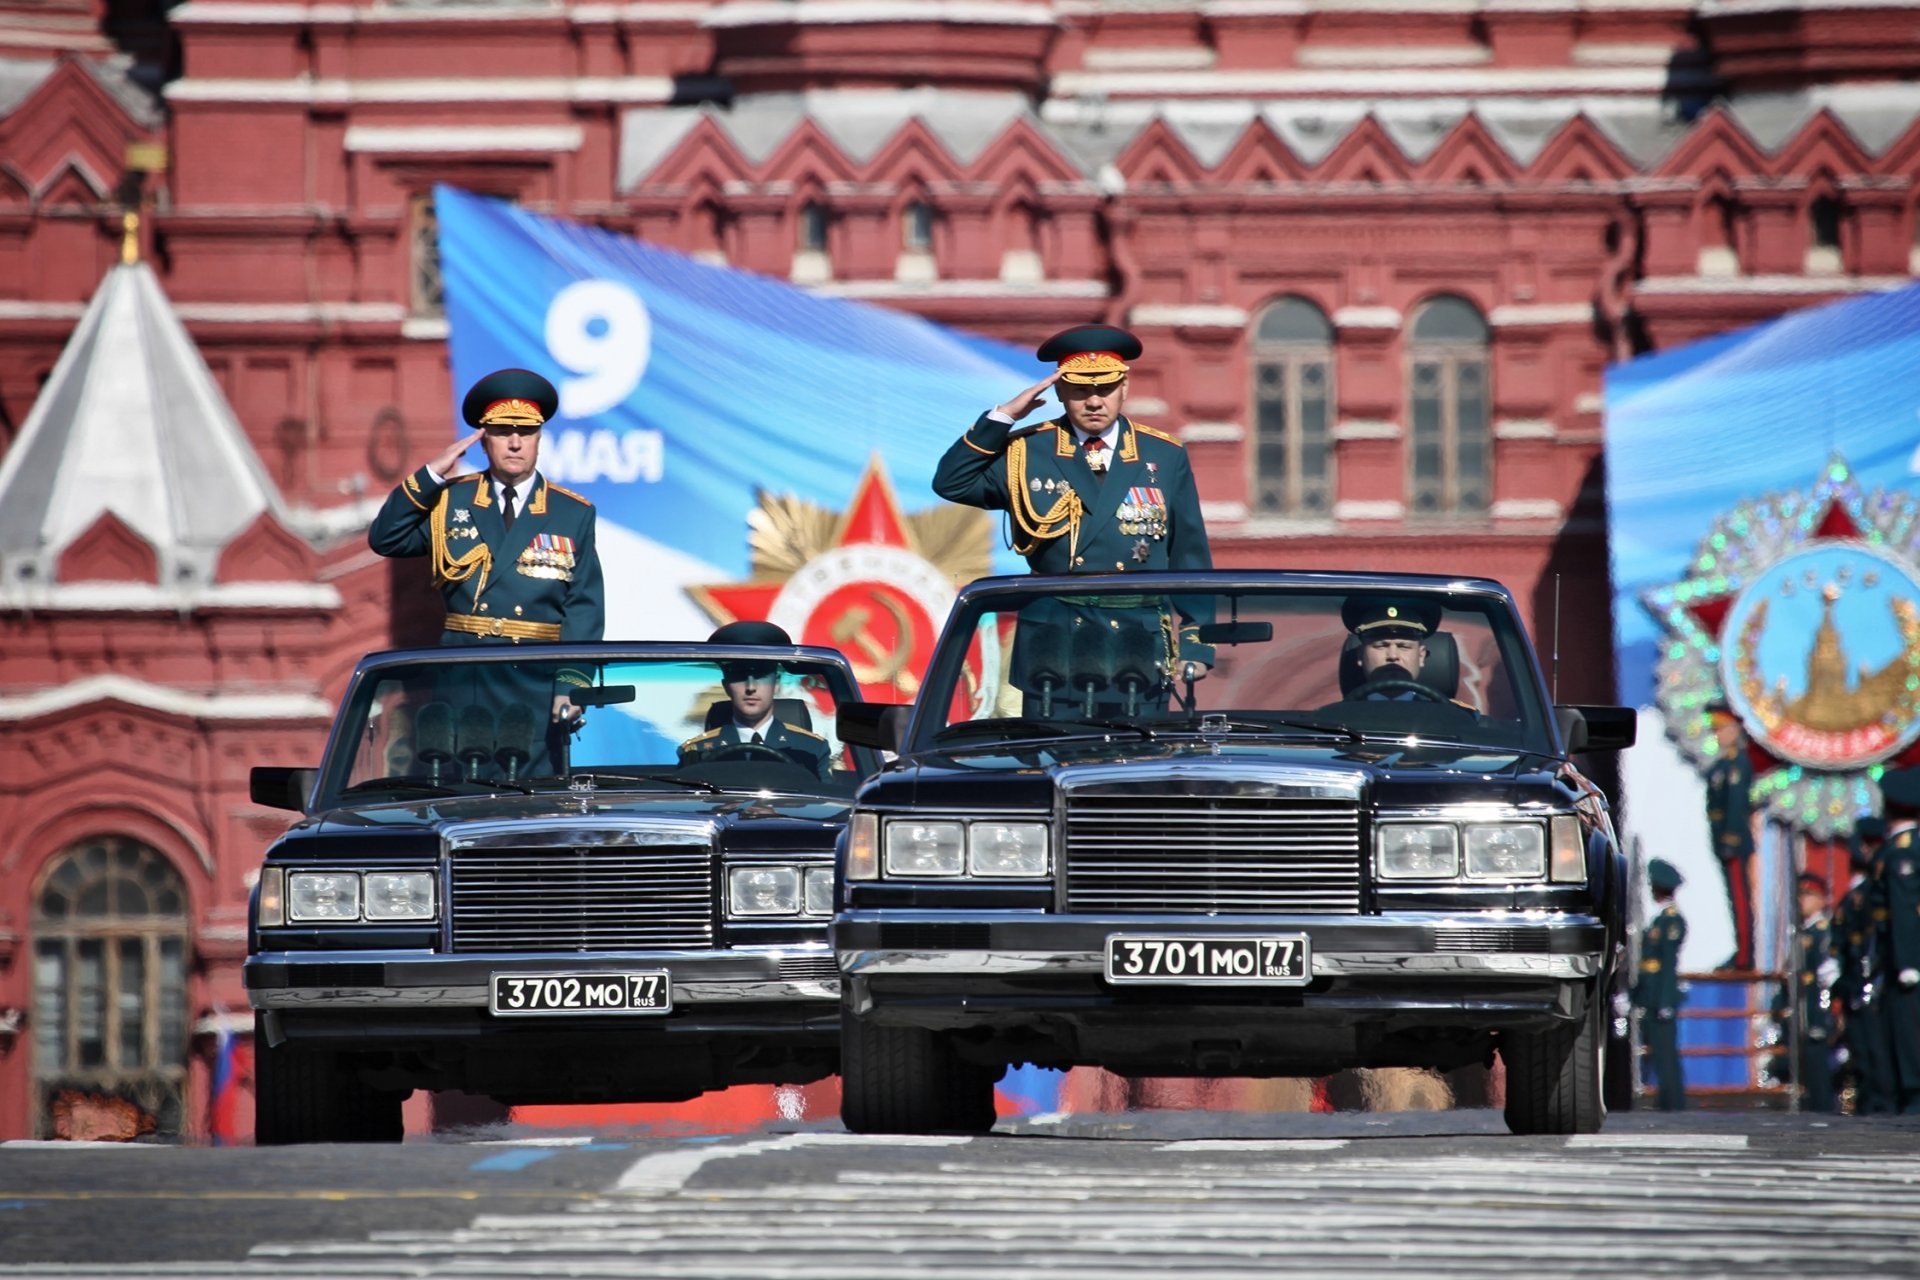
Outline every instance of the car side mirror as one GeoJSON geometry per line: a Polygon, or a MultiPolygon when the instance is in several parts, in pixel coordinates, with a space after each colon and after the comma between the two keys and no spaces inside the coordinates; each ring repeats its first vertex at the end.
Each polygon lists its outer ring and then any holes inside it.
{"type": "Polygon", "coordinates": [[[1637,714],[1633,708],[1601,705],[1555,706],[1554,711],[1568,752],[1614,750],[1622,750],[1633,746],[1637,739],[1637,714]]]}
{"type": "Polygon", "coordinates": [[[267,807],[298,812],[305,812],[317,779],[318,769],[277,766],[254,766],[250,772],[250,797],[253,802],[267,807]]]}
{"type": "Polygon", "coordinates": [[[896,753],[900,752],[911,710],[911,704],[871,702],[842,703],[836,710],[836,730],[842,742],[896,753]]]}

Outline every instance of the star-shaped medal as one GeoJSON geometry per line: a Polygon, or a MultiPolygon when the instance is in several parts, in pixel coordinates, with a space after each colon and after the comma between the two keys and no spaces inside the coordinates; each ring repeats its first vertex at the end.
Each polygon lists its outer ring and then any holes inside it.
{"type": "Polygon", "coordinates": [[[1132,550],[1133,559],[1137,562],[1144,562],[1148,560],[1151,554],[1151,544],[1143,538],[1136,541],[1132,550]]]}
{"type": "Polygon", "coordinates": [[[463,524],[469,522],[471,518],[469,509],[464,508],[455,508],[453,515],[454,522],[458,524],[463,524]]]}

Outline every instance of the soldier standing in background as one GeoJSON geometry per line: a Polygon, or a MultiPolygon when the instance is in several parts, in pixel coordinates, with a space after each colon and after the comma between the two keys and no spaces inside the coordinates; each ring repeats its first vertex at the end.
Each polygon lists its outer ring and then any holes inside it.
{"type": "Polygon", "coordinates": [[[1631,992],[1632,1006],[1640,1011],[1642,1040],[1648,1050],[1657,1085],[1656,1106],[1662,1110],[1685,1110],[1685,1077],[1678,1048],[1678,1016],[1683,997],[1678,977],[1679,952],[1687,934],[1687,925],[1672,898],[1684,880],[1676,868],[1664,859],[1654,858],[1648,865],[1648,883],[1658,911],[1641,936],[1639,970],[1631,992]]]}
{"type": "Polygon", "coordinates": [[[1751,868],[1754,851],[1750,791],[1754,780],[1745,733],[1738,719],[1723,702],[1710,708],[1720,752],[1706,773],[1707,811],[1713,850],[1725,878],[1735,936],[1735,953],[1718,967],[1722,969],[1751,970],[1753,963],[1753,901],[1751,868]]]}
{"type": "Polygon", "coordinates": [[[1803,1109],[1814,1112],[1834,1112],[1835,1106],[1831,1058],[1835,1036],[1831,989],[1838,979],[1838,963],[1831,954],[1826,885],[1816,873],[1801,873],[1797,882],[1800,923],[1796,936],[1798,962],[1795,972],[1786,977],[1772,1007],[1776,1019],[1793,1018],[1793,1080],[1800,1090],[1803,1109]]]}
{"type": "Polygon", "coordinates": [[[1876,861],[1870,898],[1874,916],[1881,926],[1878,941],[1884,961],[1882,975],[1882,1012],[1891,1049],[1895,1109],[1902,1114],[1920,1114],[1920,829],[1920,767],[1884,773],[1880,783],[1887,817],[1888,837],[1876,861]]]}
{"type": "Polygon", "coordinates": [[[1840,1015],[1848,1070],[1855,1084],[1855,1114],[1884,1114],[1892,1111],[1891,1048],[1877,998],[1883,978],[1873,912],[1871,872],[1887,832],[1883,819],[1865,815],[1856,821],[1850,851],[1853,879],[1832,912],[1831,952],[1839,967],[1831,992],[1840,1015]]]}

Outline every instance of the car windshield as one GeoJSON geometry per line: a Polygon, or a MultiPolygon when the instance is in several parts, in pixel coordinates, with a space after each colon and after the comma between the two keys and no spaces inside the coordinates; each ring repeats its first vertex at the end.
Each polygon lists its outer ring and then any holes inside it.
{"type": "Polygon", "coordinates": [[[570,779],[600,788],[630,786],[689,792],[769,790],[847,796],[879,762],[868,749],[843,746],[836,736],[836,708],[855,694],[844,670],[829,661],[781,656],[697,659],[682,655],[573,661],[560,659],[480,660],[454,656],[379,667],[359,679],[344,710],[324,788],[338,801],[353,802],[565,787],[570,779]],[[583,702],[580,728],[569,735],[550,723],[555,695],[583,702]]]}
{"type": "Polygon", "coordinates": [[[1528,644],[1506,598],[1492,591],[1383,584],[1378,588],[1270,585],[1209,592],[1153,594],[1075,585],[1072,594],[995,592],[961,602],[924,692],[913,748],[959,751],[1006,741],[1125,731],[1143,739],[1191,733],[1322,738],[1338,743],[1390,740],[1493,749],[1551,751],[1554,740],[1528,644]]]}

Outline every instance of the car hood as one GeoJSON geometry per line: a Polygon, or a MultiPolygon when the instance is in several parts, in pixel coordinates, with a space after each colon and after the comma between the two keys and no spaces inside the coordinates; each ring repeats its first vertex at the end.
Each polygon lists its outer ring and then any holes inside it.
{"type": "Polygon", "coordinates": [[[1373,795],[1377,803],[1412,806],[1469,802],[1514,803],[1540,798],[1540,790],[1566,787],[1567,763],[1544,754],[1487,747],[1412,747],[1384,741],[1358,745],[1188,738],[1156,741],[1111,738],[1021,748],[987,747],[910,756],[868,784],[861,797],[862,804],[941,804],[991,790],[991,803],[1021,807],[1049,807],[1057,784],[1096,771],[1110,776],[1116,767],[1135,769],[1146,778],[1162,767],[1189,777],[1217,772],[1223,780],[1258,770],[1282,769],[1305,778],[1318,774],[1373,795]]]}

